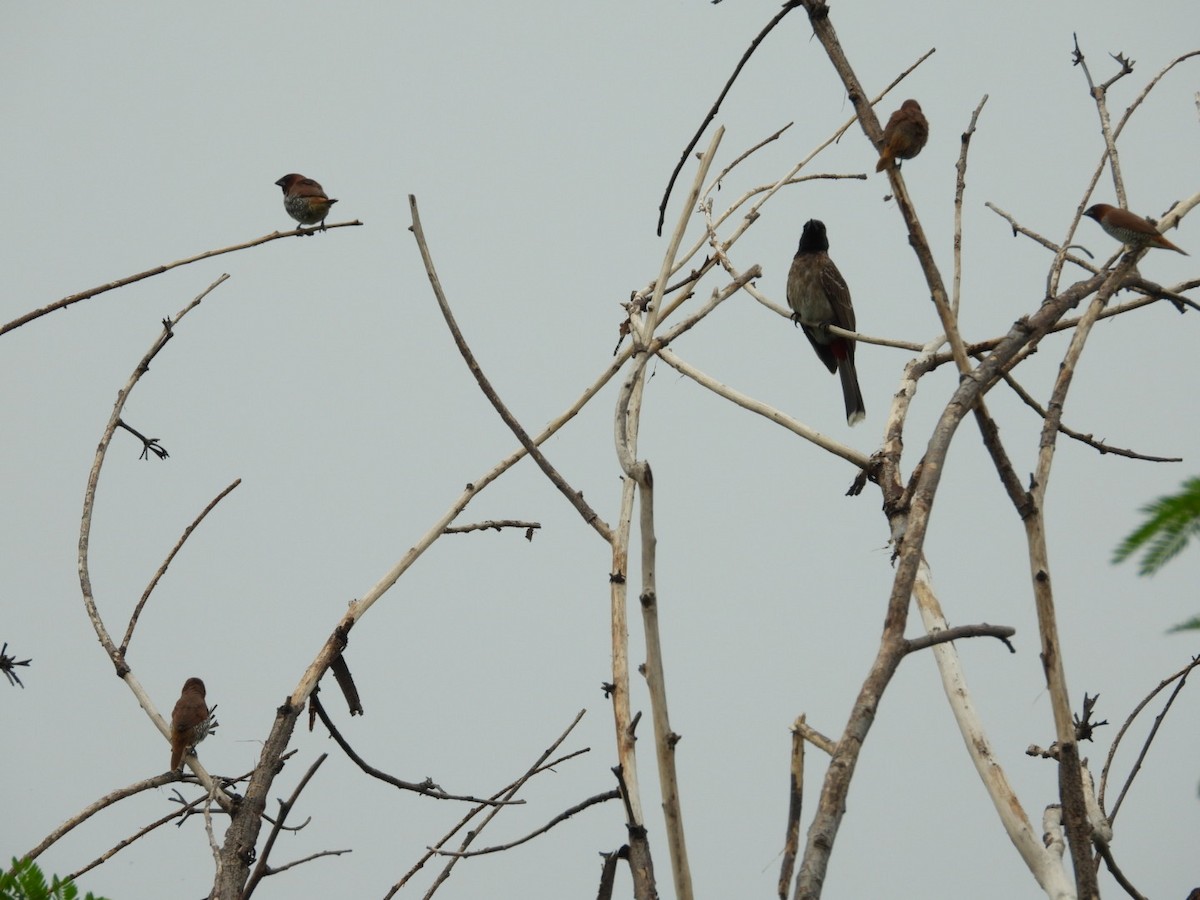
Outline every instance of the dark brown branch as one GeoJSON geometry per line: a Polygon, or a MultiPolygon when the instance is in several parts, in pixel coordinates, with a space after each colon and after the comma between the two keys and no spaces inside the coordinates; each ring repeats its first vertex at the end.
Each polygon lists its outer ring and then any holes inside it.
{"type": "Polygon", "coordinates": [[[479,850],[462,852],[430,849],[440,856],[467,858],[508,850],[525,843],[544,833],[578,813],[594,805],[616,799],[620,799],[620,790],[615,789],[593,796],[563,811],[539,828],[513,841],[503,844],[490,846],[479,850]]]}
{"type": "MultiPolygon", "coordinates": [[[[316,690],[309,696],[309,703],[336,742],[346,755],[366,774],[400,789],[411,791],[437,799],[454,800],[491,806],[503,804],[501,802],[468,795],[457,795],[446,792],[429,778],[420,783],[408,782],[391,775],[368,764],[353,749],[335,726],[320,702],[316,690]]],[[[510,801],[515,804],[522,804],[526,801],[510,801]]]]}
{"type": "Polygon", "coordinates": [[[169,454],[167,450],[159,444],[159,438],[147,438],[138,431],[130,426],[122,420],[118,420],[117,426],[124,429],[132,434],[142,442],[143,448],[139,458],[147,460],[151,452],[161,460],[168,458],[169,454]]]}
{"type": "Polygon", "coordinates": [[[777,887],[778,898],[785,900],[791,882],[799,846],[800,819],[803,805],[803,775],[805,738],[800,730],[805,724],[805,715],[800,715],[792,728],[792,746],[788,793],[789,806],[785,831],[785,841],[777,887]]]}
{"type": "Polygon", "coordinates": [[[994,626],[985,623],[976,625],[957,626],[906,640],[904,650],[906,654],[930,648],[935,645],[960,639],[978,637],[994,637],[1004,643],[1012,653],[1017,653],[1009,639],[1015,635],[1015,629],[1007,626],[994,626]]]}
{"type": "Polygon", "coordinates": [[[328,850],[320,851],[282,865],[277,867],[269,867],[266,875],[275,875],[316,859],[329,856],[339,856],[352,852],[351,848],[341,850],[328,850]]]}
{"type": "Polygon", "coordinates": [[[1169,290],[1158,284],[1139,277],[1134,277],[1129,280],[1127,287],[1145,292],[1148,296],[1164,299],[1172,303],[1180,314],[1185,313],[1188,308],[1200,310],[1200,304],[1178,292],[1169,290]]]}
{"type": "MultiPolygon", "coordinates": [[[[389,891],[383,899],[388,900],[401,890],[415,874],[431,859],[436,855],[438,850],[463,828],[476,816],[488,807],[481,803],[463,816],[433,847],[428,849],[419,859],[389,891]]],[[[566,754],[541,765],[534,774],[553,770],[563,762],[589,751],[587,749],[566,754]]],[[[487,802],[503,804],[498,798],[514,788],[520,782],[514,781],[493,795],[487,802]]],[[[513,804],[525,801],[512,801],[513,804]]]]}
{"type": "Polygon", "coordinates": [[[618,850],[608,853],[601,853],[603,861],[597,896],[597,900],[612,900],[615,887],[615,880],[618,863],[622,860],[628,859],[629,853],[629,845],[622,845],[618,850]]]}
{"type": "MultiPolygon", "coordinates": [[[[561,734],[515,782],[500,795],[502,801],[509,801],[533,777],[546,769],[545,763],[574,729],[587,711],[582,709],[561,734]]],[[[502,811],[504,803],[488,808],[482,822],[460,842],[460,852],[470,845],[487,825],[502,811]]],[[[458,858],[450,858],[436,877],[425,896],[430,897],[449,876],[453,868],[458,862],[458,858]]],[[[467,819],[484,809],[480,807],[468,814],[467,819]]],[[[394,888],[384,899],[391,897],[398,888],[394,888]]]]}
{"type": "MultiPolygon", "coordinates": [[[[1060,423],[1058,427],[1059,432],[1079,442],[1092,447],[1102,454],[1110,454],[1150,462],[1182,462],[1184,458],[1174,457],[1160,457],[1143,454],[1127,449],[1112,446],[1097,440],[1090,434],[1085,435],[1060,423]]],[[[1007,373],[1002,377],[1006,384],[1032,409],[1044,420],[1047,414],[1046,410],[1018,383],[1007,373]]]]}
{"type": "Polygon", "coordinates": [[[359,693],[343,653],[332,660],[330,667],[337,683],[346,701],[351,716],[363,714],[363,709],[359,693]]]}
{"type": "Polygon", "coordinates": [[[1105,764],[1099,798],[1102,810],[1107,778],[1116,749],[1134,719],[1149,702],[1156,695],[1173,681],[1177,683],[1154,722],[1124,783],[1111,812],[1104,811],[1110,824],[1115,818],[1129,789],[1141,766],[1164,718],[1185,685],[1189,673],[1200,664],[1200,657],[1196,657],[1179,672],[1159,684],[1133,711],[1119,730],[1111,746],[1105,764]]]}
{"type": "MultiPolygon", "coordinates": [[[[174,269],[185,265],[228,253],[245,249],[286,237],[311,233],[299,228],[293,231],[273,233],[244,243],[206,252],[190,257],[156,267],[76,294],[70,295],[44,307],[30,312],[0,327],[0,335],[12,330],[46,314],[98,295],[174,269]]],[[[363,222],[355,221],[328,225],[329,230],[342,227],[361,226],[363,222]]]]}
{"type": "Polygon", "coordinates": [[[17,666],[28,667],[31,662],[31,658],[23,660],[17,660],[15,656],[8,656],[6,652],[7,650],[7,641],[0,648],[0,672],[3,672],[10,685],[14,684],[23,688],[24,686],[14,669],[17,666]]]}
{"type": "Polygon", "coordinates": [[[788,0],[777,15],[765,26],[753,40],[739,61],[730,77],[695,134],[682,153],[680,159],[670,177],[659,208],[659,216],[655,233],[661,238],[664,224],[666,208],[675,183],[692,150],[696,147],[705,130],[715,117],[723,101],[743,68],[757,48],[770,32],[781,22],[783,18],[795,8],[801,5],[800,0],[788,0]]]}
{"type": "MultiPolygon", "coordinates": [[[[627,832],[629,837],[628,852],[623,858],[627,860],[632,874],[636,900],[658,900],[652,857],[646,828],[642,825],[637,824],[623,767],[619,764],[611,769],[617,780],[625,811],[627,832]]],[[[636,726],[641,713],[638,713],[629,725],[631,735],[636,726]]]]}
{"type": "Polygon", "coordinates": [[[1105,842],[1096,840],[1095,845],[1099,855],[1104,861],[1111,875],[1133,900],[1148,900],[1128,880],[1117,864],[1111,852],[1111,847],[1105,842]]]}

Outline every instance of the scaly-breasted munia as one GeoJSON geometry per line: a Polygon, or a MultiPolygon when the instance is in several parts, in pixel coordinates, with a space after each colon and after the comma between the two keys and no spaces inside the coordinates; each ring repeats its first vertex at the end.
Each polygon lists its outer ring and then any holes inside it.
{"type": "Polygon", "coordinates": [[[914,99],[908,99],[890,117],[884,131],[880,157],[876,166],[876,172],[883,171],[892,160],[908,160],[918,155],[925,145],[929,134],[929,126],[918,102],[914,99]]]}
{"type": "Polygon", "coordinates": [[[1185,255],[1190,255],[1164,237],[1149,221],[1127,210],[1106,204],[1095,204],[1085,211],[1083,215],[1094,219],[1108,235],[1135,249],[1153,246],[1169,249],[1185,255]]]}
{"type": "Polygon", "coordinates": [[[338,201],[327,196],[319,183],[296,173],[291,173],[280,178],[275,184],[281,187],[283,192],[285,209],[290,216],[303,225],[315,225],[320,223],[321,229],[325,228],[324,221],[328,214],[332,205],[338,201]]]}
{"type": "Polygon", "coordinates": [[[171,772],[180,769],[186,751],[201,741],[207,734],[207,726],[209,711],[205,701],[206,691],[203,681],[196,677],[191,677],[185,682],[179,699],[173,709],[171,721],[171,772]]]}
{"type": "Polygon", "coordinates": [[[852,426],[865,418],[865,407],[856,374],[854,341],[829,333],[828,326],[832,325],[851,331],[855,331],[856,321],[849,290],[843,277],[828,255],[829,243],[824,223],[814,219],[804,225],[798,248],[791,264],[787,282],[787,299],[795,321],[799,323],[821,361],[831,373],[839,372],[848,424],[852,426]]]}

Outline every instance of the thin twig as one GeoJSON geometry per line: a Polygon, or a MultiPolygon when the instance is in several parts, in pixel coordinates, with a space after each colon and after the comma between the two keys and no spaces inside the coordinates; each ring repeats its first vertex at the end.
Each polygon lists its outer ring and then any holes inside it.
{"type": "Polygon", "coordinates": [[[973,112],[967,129],[961,136],[961,150],[956,169],[957,176],[954,203],[954,240],[953,247],[954,269],[952,280],[951,310],[954,316],[958,317],[960,304],[962,268],[961,262],[962,240],[962,211],[968,153],[971,139],[975,132],[979,115],[989,97],[985,94],[973,112]]]}
{"type": "MultiPolygon", "coordinates": [[[[355,763],[365,774],[398,788],[438,799],[453,800],[486,805],[501,805],[494,801],[472,795],[459,795],[446,792],[429,778],[420,783],[410,782],[400,779],[370,765],[358,755],[334,724],[319,699],[318,695],[315,691],[309,698],[310,704],[335,741],[351,761],[355,763]]],[[[524,804],[524,800],[517,800],[513,804],[524,804]]]]}
{"type": "Polygon", "coordinates": [[[593,796],[565,810],[554,817],[544,825],[521,837],[504,844],[490,846],[482,849],[463,852],[440,850],[430,847],[437,855],[442,856],[465,858],[484,855],[508,850],[521,845],[549,831],[557,825],[568,820],[576,814],[594,805],[616,799],[620,799],[620,790],[615,789],[593,796]]]}
{"type": "Polygon", "coordinates": [[[665,217],[666,209],[673,187],[691,152],[697,145],[705,130],[715,117],[722,103],[742,69],[757,48],[765,38],[791,10],[800,5],[800,0],[788,0],[779,12],[759,33],[753,40],[739,61],[730,77],[695,134],[684,150],[670,177],[660,205],[656,232],[661,238],[665,217]]]}
{"type": "Polygon", "coordinates": [[[208,504],[185,530],[147,586],[130,618],[124,637],[118,651],[120,656],[124,659],[141,612],[149,597],[184,544],[193,532],[218,503],[242,483],[239,477],[223,490],[208,504]]]}
{"type": "Polygon", "coordinates": [[[1006,645],[1011,653],[1017,653],[1009,640],[1017,631],[1009,626],[995,626],[983,623],[978,625],[956,626],[934,631],[905,641],[905,652],[910,653],[917,652],[941,644],[961,639],[977,637],[995,637],[1006,645]]]}
{"type": "Polygon", "coordinates": [[[1157,694],[1173,681],[1177,683],[1154,722],[1123,785],[1111,813],[1105,813],[1110,824],[1114,820],[1125,797],[1142,765],[1151,744],[1164,718],[1185,685],[1189,673],[1200,664],[1200,657],[1196,657],[1185,667],[1159,684],[1131,713],[1121,727],[1110,748],[1102,774],[1100,802],[1103,809],[1107,779],[1117,747],[1135,718],[1157,694]]]}
{"type": "Polygon", "coordinates": [[[409,201],[412,218],[412,230],[424,263],[426,271],[440,309],[446,321],[456,345],[484,394],[525,449],[550,480],[575,508],[587,524],[593,528],[605,541],[612,543],[611,529],[584,500],[582,493],[574,490],[551,464],[503,402],[487,378],[457,325],[437,275],[421,224],[415,196],[410,194],[409,201]]]}
{"type": "Polygon", "coordinates": [[[248,900],[264,877],[277,871],[268,867],[268,859],[278,836],[284,825],[300,794],[312,779],[316,772],[328,757],[328,753],[322,753],[310,766],[300,779],[287,801],[279,800],[280,809],[276,819],[242,893],[242,900],[248,900]]]}
{"type": "MultiPolygon", "coordinates": [[[[721,184],[724,179],[730,172],[754,153],[771,143],[779,139],[785,131],[792,127],[793,122],[789,122],[767,137],[750,147],[738,156],[731,162],[717,175],[703,192],[704,196],[708,194],[717,186],[721,184]]],[[[659,225],[661,236],[661,219],[659,225]]],[[[678,169],[675,174],[677,177],[678,169]]]]}
{"type": "Polygon", "coordinates": [[[168,458],[169,454],[165,447],[162,447],[158,438],[148,438],[122,420],[118,420],[117,425],[132,434],[142,442],[143,448],[139,458],[142,459],[148,459],[151,452],[162,461],[168,458]]]}
{"type": "Polygon", "coordinates": [[[176,780],[175,774],[167,772],[147,779],[142,780],[110,792],[99,798],[55,828],[37,845],[22,855],[20,859],[33,860],[75,828],[85,822],[98,812],[121,801],[144,791],[164,786],[176,780]]]}
{"type": "MultiPolygon", "coordinates": [[[[407,884],[428,861],[436,856],[441,847],[478,815],[491,805],[505,805],[506,801],[500,799],[505,793],[513,788],[518,782],[514,781],[490,797],[486,803],[482,803],[465,814],[454,826],[423,854],[396,884],[392,886],[384,900],[388,900],[407,884]]],[[[535,774],[547,771],[555,771],[559,764],[589,751],[585,750],[573,752],[543,763],[535,774]]],[[[516,805],[525,801],[512,801],[507,805],[516,805]]]]}
{"type": "Polygon", "coordinates": [[[1104,861],[1111,875],[1133,900],[1148,900],[1145,896],[1141,894],[1127,878],[1117,864],[1108,843],[1096,841],[1097,853],[1104,861]]]}
{"type": "MultiPolygon", "coordinates": [[[[509,789],[504,792],[501,799],[510,801],[530,778],[542,771],[542,765],[557,749],[581,720],[586,711],[581,709],[573,720],[559,736],[509,789]]],[[[501,804],[488,809],[483,819],[459,844],[460,850],[465,850],[503,809],[501,804]]],[[[457,857],[448,860],[424,896],[426,900],[444,883],[458,862],[457,857]]]]}
{"type": "MultiPolygon", "coordinates": [[[[12,330],[46,314],[98,295],[174,269],[179,267],[227,253],[242,250],[282,238],[311,233],[302,229],[293,231],[272,233],[244,243],[206,252],[159,266],[136,274],[65,297],[44,307],[32,311],[0,327],[0,335],[12,330]]],[[[355,221],[327,225],[329,230],[342,227],[361,226],[363,222],[355,221]]]]}
{"type": "MultiPolygon", "coordinates": [[[[1183,457],[1161,457],[1148,455],[1127,449],[1115,447],[1095,439],[1092,435],[1079,432],[1064,425],[1059,421],[1059,431],[1070,438],[1093,448],[1103,455],[1109,454],[1148,462],[1183,462],[1183,457]]],[[[1043,421],[1047,414],[1046,409],[1037,402],[1010,374],[1004,373],[1003,380],[1043,421]]]]}
{"type": "Polygon", "coordinates": [[[98,857],[65,877],[63,881],[75,881],[88,872],[98,867],[141,838],[173,820],[186,816],[197,806],[208,801],[208,795],[201,795],[185,807],[171,812],[144,826],[134,833],[118,842],[98,857]]]}

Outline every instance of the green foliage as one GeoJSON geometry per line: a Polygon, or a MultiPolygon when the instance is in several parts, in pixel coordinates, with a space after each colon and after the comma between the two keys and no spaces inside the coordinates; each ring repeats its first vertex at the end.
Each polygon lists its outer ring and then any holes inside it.
{"type": "Polygon", "coordinates": [[[1196,616],[1192,618],[1172,627],[1167,631],[1170,633],[1189,630],[1200,630],[1200,616],[1196,616]]]}
{"type": "Polygon", "coordinates": [[[1200,478],[1192,478],[1185,482],[1181,493],[1162,497],[1142,508],[1148,517],[1144,523],[1124,539],[1114,553],[1113,562],[1118,563],[1144,548],[1139,568],[1139,575],[1152,575],[1183,549],[1191,537],[1200,535],[1200,478]]]}
{"type": "MultiPolygon", "coordinates": [[[[1120,563],[1138,551],[1143,550],[1138,575],[1153,575],[1184,548],[1192,536],[1200,536],[1200,478],[1191,478],[1185,482],[1181,491],[1177,494],[1162,497],[1142,508],[1142,512],[1147,514],[1147,520],[1123,540],[1114,553],[1113,562],[1120,563]]],[[[1173,631],[1200,630],[1200,615],[1169,629],[1173,631]]]]}
{"type": "MultiPolygon", "coordinates": [[[[79,892],[73,882],[61,882],[57,876],[52,877],[51,883],[47,885],[44,874],[33,860],[20,860],[13,858],[11,871],[0,873],[0,900],[80,900],[79,892]]],[[[89,892],[83,900],[105,900],[94,896],[89,892]]]]}

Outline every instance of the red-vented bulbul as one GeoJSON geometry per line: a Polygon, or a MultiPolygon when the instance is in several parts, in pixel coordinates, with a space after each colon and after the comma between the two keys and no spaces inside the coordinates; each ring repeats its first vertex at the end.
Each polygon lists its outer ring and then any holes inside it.
{"type": "Polygon", "coordinates": [[[814,219],[806,223],[788,275],[787,298],[795,321],[799,323],[820,359],[831,373],[839,372],[848,424],[853,426],[865,418],[865,407],[857,378],[854,359],[855,342],[831,334],[827,327],[832,325],[851,331],[856,329],[856,321],[849,290],[843,277],[828,255],[829,244],[824,223],[814,219]]]}

